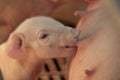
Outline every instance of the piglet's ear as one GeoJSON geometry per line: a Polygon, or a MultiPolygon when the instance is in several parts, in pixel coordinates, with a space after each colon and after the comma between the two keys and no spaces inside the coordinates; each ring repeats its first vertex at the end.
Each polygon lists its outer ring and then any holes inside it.
{"type": "Polygon", "coordinates": [[[20,33],[12,33],[9,38],[6,44],[6,46],[5,50],[7,55],[11,58],[16,59],[20,59],[24,58],[25,54],[25,44],[24,35],[20,33]]]}

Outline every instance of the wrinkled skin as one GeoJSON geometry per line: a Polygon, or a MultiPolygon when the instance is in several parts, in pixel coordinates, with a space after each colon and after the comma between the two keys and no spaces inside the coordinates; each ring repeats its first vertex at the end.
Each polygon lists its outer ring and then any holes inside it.
{"type": "Polygon", "coordinates": [[[82,17],[80,22],[78,23],[77,28],[81,30],[80,41],[78,45],[78,49],[77,53],[72,61],[71,65],[70,66],[69,76],[69,80],[120,80],[120,57],[119,59],[120,53],[120,35],[119,30],[114,22],[114,21],[110,16],[106,10],[104,10],[104,7],[100,6],[103,4],[98,4],[92,8],[89,8],[85,11],[80,11],[76,12],[76,15],[78,15],[82,17]]]}
{"type": "Polygon", "coordinates": [[[80,34],[79,30],[74,29],[67,27],[66,27],[60,23],[50,18],[46,17],[36,17],[28,19],[21,24],[19,26],[14,32],[12,32],[8,40],[0,46],[0,66],[4,80],[35,80],[35,78],[41,70],[44,59],[59,57],[63,57],[68,56],[72,54],[76,53],[77,47],[76,49],[76,44],[79,38],[79,34],[80,34]],[[8,67],[9,65],[9,69],[8,67]]]}

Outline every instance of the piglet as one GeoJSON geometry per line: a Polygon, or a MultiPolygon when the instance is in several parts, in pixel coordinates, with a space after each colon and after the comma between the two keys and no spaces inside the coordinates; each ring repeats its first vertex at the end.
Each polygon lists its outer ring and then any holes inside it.
{"type": "Polygon", "coordinates": [[[41,70],[42,69],[42,65],[44,60],[50,58],[62,57],[66,57],[72,54],[75,54],[77,49],[76,44],[77,43],[79,39],[80,31],[76,29],[75,29],[65,26],[59,22],[51,18],[42,16],[41,17],[37,16],[39,17],[34,17],[26,20],[22,23],[20,24],[16,30],[11,33],[9,39],[4,43],[0,45],[0,67],[4,80],[35,80],[36,77],[41,70]]]}

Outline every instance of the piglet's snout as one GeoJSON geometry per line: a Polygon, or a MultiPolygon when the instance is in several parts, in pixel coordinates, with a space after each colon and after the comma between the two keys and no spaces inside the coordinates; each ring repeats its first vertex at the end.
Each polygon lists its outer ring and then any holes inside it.
{"type": "Polygon", "coordinates": [[[64,37],[60,38],[63,39],[61,40],[61,44],[59,45],[64,46],[65,48],[76,48],[77,44],[79,40],[79,36],[80,36],[80,30],[74,29],[73,28],[66,28],[65,34],[63,35],[64,37]],[[66,35],[65,35],[66,34],[66,35]]]}
{"type": "Polygon", "coordinates": [[[73,42],[76,43],[79,41],[80,31],[80,30],[75,29],[71,29],[71,32],[73,36],[72,37],[73,42]]]}

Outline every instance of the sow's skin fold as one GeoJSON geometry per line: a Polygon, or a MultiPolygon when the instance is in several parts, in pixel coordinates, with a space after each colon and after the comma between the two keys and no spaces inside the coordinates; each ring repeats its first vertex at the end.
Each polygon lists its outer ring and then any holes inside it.
{"type": "Polygon", "coordinates": [[[47,17],[42,17],[42,16],[40,17],[34,17],[26,20],[22,23],[19,26],[14,32],[12,32],[8,40],[4,43],[0,45],[0,67],[4,80],[35,80],[42,68],[43,63],[45,59],[52,58],[61,57],[65,57],[70,55],[75,54],[77,49],[76,44],[77,43],[79,39],[80,32],[79,30],[64,26],[64,25],[57,21],[51,18],[47,17]]]}
{"type": "Polygon", "coordinates": [[[115,23],[114,25],[114,21],[109,14],[104,8],[102,5],[102,3],[98,3],[97,8],[95,5],[93,9],[88,9],[85,11],[77,11],[76,14],[77,15],[81,16],[81,19],[77,26],[77,28],[81,30],[80,41],[78,45],[78,49],[77,53],[72,61],[70,65],[69,78],[69,80],[120,80],[120,33],[115,23]]]}

